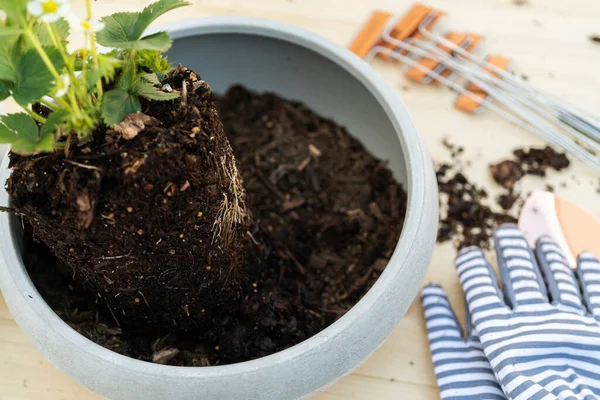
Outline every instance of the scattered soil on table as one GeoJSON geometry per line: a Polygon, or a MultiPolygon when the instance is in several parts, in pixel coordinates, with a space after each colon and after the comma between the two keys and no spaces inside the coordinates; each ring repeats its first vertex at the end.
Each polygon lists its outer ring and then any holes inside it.
{"type": "Polygon", "coordinates": [[[524,172],[521,166],[518,162],[511,160],[506,160],[490,166],[490,170],[495,181],[502,186],[508,189],[512,189],[515,183],[521,179],[524,175],[524,172]]]}
{"type": "Polygon", "coordinates": [[[570,162],[565,153],[558,152],[548,145],[542,149],[531,148],[529,149],[518,149],[514,151],[514,155],[522,165],[524,172],[530,175],[536,175],[544,177],[549,168],[560,171],[570,166],[570,162]]]}
{"type": "MultiPolygon", "coordinates": [[[[560,153],[548,146],[541,148],[518,149],[513,152],[514,159],[507,159],[490,166],[490,171],[493,178],[496,182],[506,189],[506,193],[501,194],[497,199],[498,204],[505,210],[509,210],[520,200],[524,197],[515,189],[515,184],[527,175],[531,175],[545,177],[548,169],[552,169],[556,171],[561,171],[569,166],[570,162],[565,153],[560,153]]],[[[546,184],[546,190],[553,192],[555,187],[546,184]]]]}
{"type": "MultiPolygon", "coordinates": [[[[493,201],[489,199],[488,192],[484,189],[469,181],[462,171],[463,160],[461,156],[464,152],[463,147],[452,144],[447,138],[442,143],[450,153],[453,162],[440,165],[437,170],[437,179],[440,193],[441,219],[438,234],[438,242],[452,241],[457,249],[472,245],[487,249],[491,248],[494,230],[503,223],[516,223],[517,219],[512,211],[515,205],[522,202],[530,193],[522,194],[515,185],[525,175],[545,176],[549,168],[560,171],[568,167],[570,163],[565,154],[557,152],[550,147],[540,148],[518,149],[513,152],[514,159],[508,159],[490,166],[490,171],[494,180],[506,190],[493,201]]],[[[550,184],[545,187],[550,191],[555,190],[550,184]]]]}
{"type": "Polygon", "coordinates": [[[441,243],[451,241],[457,249],[473,245],[486,249],[490,249],[494,230],[503,223],[514,223],[518,220],[508,213],[500,212],[493,209],[486,190],[469,181],[457,166],[442,164],[437,170],[436,174],[440,193],[441,217],[437,240],[441,243]]]}
{"type": "Polygon", "coordinates": [[[513,152],[514,160],[507,159],[490,166],[490,170],[495,181],[502,186],[508,189],[512,189],[517,182],[526,175],[533,175],[545,177],[548,169],[553,169],[557,171],[561,171],[569,166],[570,162],[565,153],[560,153],[548,146],[544,148],[517,149],[513,152]]]}
{"type": "Polygon", "coordinates": [[[506,193],[502,194],[498,196],[497,201],[500,206],[503,210],[510,210],[517,202],[517,201],[521,199],[520,195],[516,194],[513,190],[511,190],[506,193]]]}
{"type": "Polygon", "coordinates": [[[590,35],[589,38],[590,41],[597,44],[600,44],[600,35],[590,35]]]}
{"type": "Polygon", "coordinates": [[[406,207],[406,194],[383,163],[372,156],[340,126],[315,114],[302,104],[284,100],[273,94],[256,94],[236,86],[219,99],[217,108],[234,151],[247,193],[246,201],[256,223],[247,236],[260,251],[262,263],[249,263],[244,266],[246,276],[237,308],[217,308],[205,329],[183,330],[168,328],[136,331],[119,327],[101,297],[91,296],[72,281],[70,275],[43,246],[29,240],[25,260],[30,274],[39,291],[57,314],[79,332],[108,349],[139,359],[173,365],[203,366],[224,364],[257,358],[285,349],[314,335],[335,321],[347,311],[367,292],[383,271],[400,235],[406,207]]]}

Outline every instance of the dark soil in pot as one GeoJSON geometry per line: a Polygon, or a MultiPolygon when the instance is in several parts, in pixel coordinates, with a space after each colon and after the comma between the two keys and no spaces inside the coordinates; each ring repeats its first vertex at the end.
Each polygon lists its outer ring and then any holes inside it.
{"type": "MultiPolygon", "coordinates": [[[[131,290],[118,295],[77,276],[73,281],[74,267],[62,264],[43,246],[28,237],[25,263],[38,290],[58,315],[83,335],[109,349],[139,359],[174,365],[217,365],[253,359],[285,349],[321,331],[350,309],[370,288],[382,272],[399,238],[406,207],[406,194],[383,163],[372,156],[340,126],[315,114],[303,105],[271,94],[256,94],[235,86],[216,102],[246,190],[244,212],[252,217],[239,219],[231,230],[232,237],[221,246],[233,246],[235,251],[217,251],[211,246],[214,230],[205,231],[204,218],[213,224],[218,208],[209,205],[210,185],[216,184],[218,194],[231,188],[228,180],[202,180],[206,165],[188,165],[189,153],[203,159],[221,126],[213,119],[213,99],[204,88],[197,100],[190,96],[190,109],[195,104],[200,116],[180,108],[168,110],[151,109],[146,113],[160,119],[162,125],[152,125],[126,144],[119,154],[110,155],[114,165],[124,165],[124,151],[134,164],[139,150],[173,148],[180,149],[164,158],[166,164],[153,164],[154,156],[149,155],[138,169],[146,168],[138,181],[128,182],[134,190],[114,194],[114,208],[97,211],[90,225],[103,224],[125,232],[122,237],[105,238],[105,244],[123,240],[123,254],[105,254],[118,267],[149,265],[146,258],[160,254],[159,270],[139,271],[142,282],[151,275],[153,291],[150,297],[147,289],[134,290],[140,282],[131,279],[131,290]],[[116,308],[108,296],[126,296],[129,302],[116,308]],[[191,297],[184,287],[196,287],[196,295],[191,297]],[[137,246],[144,250],[134,256],[128,253],[137,246]],[[173,212],[182,214],[180,220],[173,219],[173,212]],[[176,298],[179,306],[173,308],[171,299],[176,298]],[[158,180],[159,184],[149,183],[148,179],[158,180]],[[200,117],[207,125],[197,124],[200,117]]],[[[96,170],[75,165],[71,173],[86,174],[74,182],[89,182],[96,170]]],[[[90,165],[93,159],[83,152],[79,164],[90,165]]],[[[29,226],[27,232],[39,235],[39,228],[29,226]]],[[[59,231],[48,230],[47,235],[60,235],[59,231]]],[[[112,164],[103,164],[103,172],[110,169],[112,164]]]]}

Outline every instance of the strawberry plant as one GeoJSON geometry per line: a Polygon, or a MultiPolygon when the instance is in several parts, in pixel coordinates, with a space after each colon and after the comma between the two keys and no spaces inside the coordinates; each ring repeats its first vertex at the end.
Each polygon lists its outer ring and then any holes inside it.
{"type": "Polygon", "coordinates": [[[179,97],[178,93],[163,91],[159,80],[172,68],[162,53],[171,46],[171,37],[165,32],[143,35],[149,25],[166,12],[190,4],[183,0],[161,0],[149,5],[140,12],[115,13],[98,20],[93,19],[90,0],[86,0],[87,14],[83,20],[71,13],[68,0],[4,0],[0,6],[7,16],[0,24],[0,101],[11,97],[22,107],[22,112],[0,117],[0,143],[11,143],[13,152],[25,155],[62,149],[73,136],[80,145],[90,140],[92,133],[101,123],[111,127],[121,122],[129,114],[141,111],[140,97],[154,101],[170,101],[179,97]],[[72,50],[68,49],[68,37],[71,32],[84,35],[84,47],[72,50]],[[47,116],[37,113],[31,107],[36,104],[41,104],[50,110],[47,116]],[[109,53],[100,53],[98,45],[113,48],[109,53]]]}

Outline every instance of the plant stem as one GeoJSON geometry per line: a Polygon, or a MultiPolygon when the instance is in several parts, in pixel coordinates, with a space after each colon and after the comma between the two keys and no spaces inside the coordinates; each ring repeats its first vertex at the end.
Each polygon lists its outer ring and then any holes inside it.
{"type": "MultiPolygon", "coordinates": [[[[58,47],[59,45],[52,29],[52,28],[49,23],[45,22],[44,24],[47,31],[52,42],[55,47],[58,47]]],[[[65,61],[66,63],[66,60],[65,61]]]]}
{"type": "Polygon", "coordinates": [[[46,119],[37,114],[25,106],[21,107],[33,118],[42,124],[46,122],[46,119]]]}
{"type": "Polygon", "coordinates": [[[51,98],[59,104],[59,105],[68,110],[72,111],[71,106],[63,99],[59,97],[53,98],[55,97],[51,98]]]}
{"type": "Polygon", "coordinates": [[[71,83],[67,89],[67,92],[72,104],[73,109],[77,112],[79,111],[79,107],[77,101],[75,93],[76,83],[77,78],[75,76],[74,69],[72,65],[71,61],[63,45],[59,40],[60,36],[56,30],[56,28],[48,23],[45,23],[46,27],[51,38],[53,42],[59,51],[64,61],[71,83]]]}
{"type": "Polygon", "coordinates": [[[88,20],[91,20],[92,16],[92,13],[91,0],[86,0],[86,11],[88,20]]]}
{"type": "MultiPolygon", "coordinates": [[[[95,35],[94,31],[89,33],[90,44],[90,48],[92,55],[92,61],[95,68],[98,68],[98,56],[96,46],[95,35]]],[[[92,21],[92,13],[91,0],[86,0],[86,10],[88,21],[92,21]]],[[[100,80],[96,83],[96,87],[98,92],[98,101],[101,101],[103,94],[102,81],[100,80]]]]}
{"type": "Polygon", "coordinates": [[[85,32],[84,35],[84,49],[81,50],[80,53],[82,64],[81,77],[87,88],[87,79],[86,81],[87,68],[88,54],[87,49],[89,36],[87,32],[85,32]]]}
{"type": "Polygon", "coordinates": [[[35,35],[31,30],[27,29],[25,32],[26,36],[39,54],[48,69],[57,81],[61,80],[61,78],[55,67],[45,52],[41,44],[35,35]]]}
{"type": "Polygon", "coordinates": [[[57,32],[55,27],[46,22],[44,24],[52,41],[57,49],[58,49],[69,72],[71,72],[71,63],[69,58],[64,48],[63,43],[59,42],[59,36],[57,32]]]}

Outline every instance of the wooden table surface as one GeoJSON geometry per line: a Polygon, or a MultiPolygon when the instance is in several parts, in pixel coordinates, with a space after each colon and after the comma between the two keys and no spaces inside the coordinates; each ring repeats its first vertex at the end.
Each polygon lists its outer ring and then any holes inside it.
{"type": "MultiPolygon", "coordinates": [[[[515,5],[512,0],[428,0],[428,4],[449,12],[448,25],[454,29],[484,34],[487,39],[484,45],[486,52],[500,53],[513,58],[518,68],[535,85],[600,115],[600,46],[588,40],[589,34],[600,33],[600,2],[596,0],[528,0],[526,5],[515,5]]],[[[409,110],[425,140],[433,159],[438,163],[449,159],[449,154],[440,142],[446,137],[465,148],[464,160],[471,162],[464,170],[469,179],[484,185],[494,194],[498,190],[489,177],[487,166],[491,162],[509,157],[515,147],[543,144],[538,138],[489,112],[470,117],[452,108],[453,94],[442,88],[420,86],[406,82],[394,65],[378,62],[375,66],[397,92],[409,110]]],[[[318,400],[348,399],[379,400],[406,399],[440,399],[431,363],[421,306],[415,301],[400,325],[372,357],[350,375],[314,397],[318,400]]],[[[223,15],[243,15],[278,20],[316,32],[345,46],[373,7],[400,13],[412,3],[404,0],[197,0],[193,6],[175,11],[162,18],[160,23],[184,18],[223,15]]],[[[27,340],[16,324],[0,295],[0,400],[95,400],[101,398],[74,382],[52,366],[27,340]]],[[[600,185],[597,173],[576,161],[567,172],[552,174],[546,180],[527,178],[520,184],[523,192],[544,187],[546,183],[568,182],[566,187],[557,186],[556,192],[578,203],[600,216],[597,189],[600,185]]],[[[454,249],[449,245],[438,245],[426,280],[440,283],[446,288],[459,317],[463,318],[461,292],[453,267],[454,249]]],[[[136,11],[146,0],[98,0],[94,2],[95,14],[99,16],[117,11],[136,11]]],[[[83,15],[84,0],[73,0],[75,12],[83,15]]],[[[15,105],[8,104],[9,111],[15,105]]]]}

